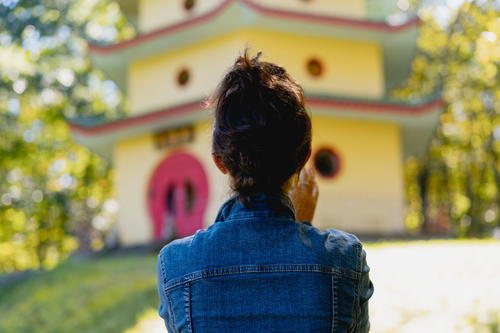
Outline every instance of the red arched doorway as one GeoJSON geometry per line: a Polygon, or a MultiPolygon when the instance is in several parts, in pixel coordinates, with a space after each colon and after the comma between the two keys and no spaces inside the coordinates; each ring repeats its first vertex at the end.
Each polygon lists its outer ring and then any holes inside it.
{"type": "Polygon", "coordinates": [[[159,241],[167,239],[174,235],[180,237],[191,235],[197,230],[203,228],[203,220],[208,200],[208,181],[203,167],[196,157],[186,152],[176,152],[167,156],[155,169],[149,182],[148,195],[148,207],[153,224],[154,240],[159,241]]]}

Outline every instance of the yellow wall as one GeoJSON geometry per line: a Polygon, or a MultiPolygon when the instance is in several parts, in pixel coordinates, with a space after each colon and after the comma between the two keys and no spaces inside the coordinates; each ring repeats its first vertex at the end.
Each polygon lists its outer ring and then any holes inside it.
{"type": "Polygon", "coordinates": [[[120,238],[126,245],[144,243],[152,241],[152,222],[149,215],[146,196],[150,178],[156,167],[169,153],[173,149],[182,149],[198,157],[205,168],[209,183],[209,192],[210,198],[205,217],[207,223],[212,221],[218,209],[218,205],[228,197],[228,184],[226,179],[213,165],[210,154],[211,148],[210,143],[211,125],[208,121],[195,126],[195,142],[183,146],[167,149],[157,149],[154,144],[153,135],[147,135],[122,141],[116,145],[114,154],[115,182],[117,197],[120,203],[120,209],[118,219],[120,238]]]}
{"type": "Polygon", "coordinates": [[[355,232],[372,233],[394,233],[403,231],[403,203],[404,197],[400,130],[398,126],[394,124],[326,117],[322,116],[313,116],[313,153],[321,147],[331,147],[337,152],[341,159],[341,169],[337,177],[333,179],[318,177],[320,193],[314,224],[320,228],[333,227],[355,232]]]}
{"type": "MultiPolygon", "coordinates": [[[[368,233],[395,233],[403,230],[403,179],[401,163],[400,136],[398,127],[392,124],[313,116],[313,152],[322,147],[332,147],[341,157],[342,168],[338,176],[332,179],[318,178],[320,194],[316,215],[313,224],[320,228],[334,227],[350,231],[368,233]]],[[[136,244],[152,241],[152,225],[147,207],[146,196],[149,179],[155,168],[170,151],[155,148],[152,135],[147,135],[123,141],[116,146],[114,158],[117,196],[120,203],[119,226],[121,240],[126,244],[136,244]]],[[[230,193],[227,179],[213,165],[210,154],[211,148],[211,122],[203,122],[195,127],[195,141],[181,148],[198,157],[205,168],[209,179],[209,188],[210,198],[205,217],[205,226],[211,224],[221,203],[229,197],[230,193]]]]}
{"type": "Polygon", "coordinates": [[[184,9],[184,0],[140,0],[138,5],[139,27],[140,32],[143,33],[161,28],[165,26],[177,23],[212,10],[224,0],[201,0],[196,1],[195,5],[192,9],[188,11],[184,9]]]}
{"type": "Polygon", "coordinates": [[[128,96],[130,103],[130,108],[133,113],[140,113],[152,111],[165,107],[202,98],[210,95],[222,77],[225,70],[234,60],[240,50],[240,43],[222,38],[209,43],[202,43],[174,52],[169,52],[144,60],[135,63],[129,68],[128,91],[128,96]],[[185,86],[179,86],[177,82],[177,75],[182,68],[187,68],[190,73],[190,82],[185,86]]]}
{"type": "Polygon", "coordinates": [[[378,98],[383,95],[384,89],[382,56],[380,47],[373,43],[342,40],[254,30],[244,30],[175,51],[169,52],[136,62],[129,69],[128,91],[132,113],[143,113],[208,96],[214,89],[227,69],[247,45],[253,50],[263,50],[262,60],[276,62],[284,66],[303,86],[308,93],[336,94],[357,97],[378,98]],[[312,77],[305,68],[309,58],[316,58],[322,61],[324,69],[323,75],[319,77],[312,77]],[[177,74],[182,68],[188,68],[191,74],[191,79],[187,86],[180,87],[177,83],[177,74]]]}
{"type": "Polygon", "coordinates": [[[271,1],[267,0],[254,0],[255,2],[266,6],[289,10],[298,11],[308,13],[323,15],[340,16],[352,18],[362,19],[366,17],[366,7],[365,0],[320,0],[304,1],[294,0],[292,10],[290,0],[275,0],[271,1]]]}

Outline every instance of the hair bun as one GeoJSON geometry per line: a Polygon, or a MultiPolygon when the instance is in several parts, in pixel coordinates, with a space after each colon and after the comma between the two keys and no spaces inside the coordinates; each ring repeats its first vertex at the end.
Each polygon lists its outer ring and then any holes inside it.
{"type": "Polygon", "coordinates": [[[215,119],[213,135],[213,151],[229,172],[231,176],[231,185],[242,201],[247,202],[250,194],[260,192],[279,192],[286,181],[303,166],[310,150],[311,138],[311,125],[310,118],[305,109],[302,89],[299,84],[288,75],[284,68],[271,63],[260,61],[261,50],[251,60],[246,50],[244,55],[237,58],[233,66],[229,70],[218,87],[211,101],[215,108],[215,119]]]}

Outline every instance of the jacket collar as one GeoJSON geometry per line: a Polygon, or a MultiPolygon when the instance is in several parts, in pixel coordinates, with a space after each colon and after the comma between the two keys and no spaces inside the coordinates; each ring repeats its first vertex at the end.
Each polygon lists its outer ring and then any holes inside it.
{"type": "Polygon", "coordinates": [[[292,202],[286,195],[277,193],[276,194],[256,193],[251,196],[247,205],[245,205],[235,196],[232,197],[223,204],[219,210],[215,222],[219,222],[228,221],[236,219],[255,218],[282,218],[295,220],[295,213],[292,202]]]}

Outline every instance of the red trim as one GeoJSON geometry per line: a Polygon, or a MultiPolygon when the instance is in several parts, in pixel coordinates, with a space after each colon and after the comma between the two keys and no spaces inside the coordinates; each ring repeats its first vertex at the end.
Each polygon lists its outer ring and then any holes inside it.
{"type": "Polygon", "coordinates": [[[212,10],[199,16],[152,31],[144,34],[141,34],[129,40],[115,44],[107,45],[100,45],[89,43],[89,52],[97,54],[106,54],[120,51],[162,36],[168,35],[188,27],[200,24],[207,21],[220,13],[233,2],[239,2],[251,9],[263,15],[287,19],[293,19],[301,21],[313,22],[321,24],[342,26],[370,30],[376,30],[384,32],[397,32],[417,25],[421,22],[417,16],[401,25],[390,25],[384,22],[379,22],[323,15],[312,14],[296,12],[280,9],[267,7],[250,0],[226,0],[212,10]]]}
{"type": "Polygon", "coordinates": [[[307,98],[306,101],[307,105],[319,107],[332,108],[340,108],[348,110],[352,109],[370,112],[390,113],[408,115],[419,115],[430,111],[445,104],[442,99],[438,98],[421,105],[416,106],[392,104],[387,103],[371,102],[353,101],[333,99],[311,98],[307,98]]]}
{"type": "Polygon", "coordinates": [[[141,34],[129,40],[115,44],[105,45],[100,45],[89,43],[89,50],[91,53],[102,54],[113,53],[148,41],[159,37],[171,34],[179,30],[182,30],[191,26],[203,23],[206,21],[222,12],[233,0],[226,0],[213,10],[188,20],[170,25],[144,34],[141,34]]]}
{"type": "MultiPolygon", "coordinates": [[[[90,127],[84,126],[69,122],[71,130],[85,136],[98,135],[108,132],[150,123],[197,111],[203,110],[203,100],[193,102],[153,112],[130,117],[90,127]]],[[[431,111],[439,107],[443,106],[444,102],[439,98],[418,106],[401,105],[378,102],[352,101],[312,97],[306,99],[306,105],[325,108],[341,108],[347,110],[359,110],[365,112],[369,112],[388,113],[406,115],[420,115],[431,111]]]]}
{"type": "Polygon", "coordinates": [[[294,19],[324,24],[345,26],[370,30],[378,30],[386,32],[394,32],[407,29],[412,26],[418,25],[420,21],[418,17],[415,17],[401,25],[393,26],[384,22],[380,22],[347,18],[297,12],[273,8],[267,7],[250,0],[238,0],[258,12],[264,15],[274,16],[289,19],[294,19]]]}
{"type": "Polygon", "coordinates": [[[156,121],[170,118],[202,109],[202,100],[162,110],[121,119],[90,127],[83,126],[73,123],[69,123],[71,130],[72,130],[83,135],[97,135],[126,128],[138,126],[156,121]]]}

